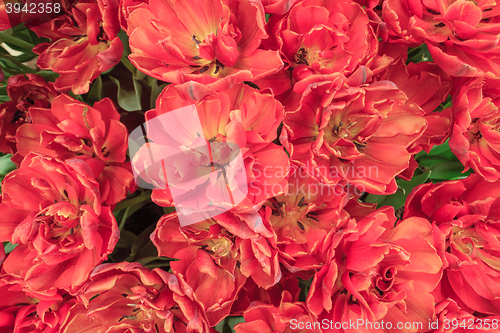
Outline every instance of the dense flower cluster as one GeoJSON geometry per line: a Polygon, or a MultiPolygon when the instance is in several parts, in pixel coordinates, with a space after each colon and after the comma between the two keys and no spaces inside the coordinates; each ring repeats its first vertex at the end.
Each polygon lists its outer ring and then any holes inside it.
{"type": "Polygon", "coordinates": [[[278,332],[499,332],[500,322],[500,5],[496,1],[442,0],[200,0],[64,0],[53,15],[13,15],[11,3],[0,4],[1,29],[0,40],[20,50],[32,41],[28,56],[38,59],[28,67],[0,47],[0,65],[10,60],[0,76],[6,87],[0,110],[0,151],[15,170],[1,173],[0,233],[0,332],[149,332],[153,333],[278,332]],[[19,75],[16,67],[33,72],[19,75]],[[14,27],[21,21],[25,30],[14,27]]]}

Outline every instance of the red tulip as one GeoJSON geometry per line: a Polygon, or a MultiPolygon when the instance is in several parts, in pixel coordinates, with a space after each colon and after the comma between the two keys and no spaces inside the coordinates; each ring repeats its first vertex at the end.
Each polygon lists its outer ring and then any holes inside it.
{"type": "Polygon", "coordinates": [[[130,36],[130,45],[132,53],[128,58],[138,69],[151,76],[161,80],[177,84],[193,81],[199,82],[217,91],[227,89],[242,81],[251,81],[275,73],[284,66],[277,51],[266,50],[259,48],[262,39],[266,38],[264,9],[260,1],[235,1],[208,0],[193,2],[174,0],[153,0],[136,8],[128,18],[128,32],[130,36]]]}
{"type": "Polygon", "coordinates": [[[30,154],[22,162],[20,168],[7,175],[2,184],[2,202],[0,206],[0,214],[4,217],[0,222],[0,240],[19,244],[8,256],[3,265],[3,270],[11,276],[25,283],[30,290],[42,293],[51,293],[57,288],[75,292],[85,282],[93,268],[106,259],[113,250],[119,236],[118,226],[110,208],[102,205],[98,184],[90,167],[82,160],[74,159],[63,162],[58,159],[41,155],[30,154]]]}
{"type": "Polygon", "coordinates": [[[440,0],[436,1],[388,0],[383,2],[383,18],[389,30],[389,40],[409,46],[416,46],[426,42],[433,60],[448,74],[454,76],[477,77],[486,76],[491,78],[500,75],[500,48],[497,44],[500,37],[500,31],[497,5],[493,2],[483,1],[477,2],[464,0],[448,1],[440,0]]]}
{"type": "Polygon", "coordinates": [[[23,291],[22,285],[17,283],[9,284],[4,277],[0,282],[0,290],[2,297],[0,300],[0,332],[5,333],[9,332],[20,333],[34,332],[39,333],[53,333],[58,332],[61,325],[65,319],[69,309],[76,303],[76,299],[68,294],[64,295],[57,293],[50,297],[43,297],[43,295],[25,293],[26,290],[23,291]]]}
{"type": "Polygon", "coordinates": [[[423,184],[413,190],[406,203],[404,217],[418,216],[426,219],[434,224],[438,252],[442,260],[446,265],[440,288],[435,292],[437,300],[451,298],[459,305],[461,309],[470,313],[476,311],[486,314],[497,314],[500,308],[500,289],[497,282],[500,275],[500,268],[498,264],[498,240],[500,236],[500,226],[498,226],[500,197],[500,184],[487,182],[478,175],[471,175],[467,179],[445,182],[437,184],[423,184]]]}
{"type": "MultiPolygon", "coordinates": [[[[242,315],[249,307],[252,302],[256,301],[273,305],[278,307],[281,301],[282,292],[286,291],[292,295],[292,301],[294,302],[298,301],[301,290],[298,284],[297,274],[290,273],[285,270],[284,269],[282,278],[278,284],[270,288],[266,289],[260,287],[251,279],[247,279],[239,293],[237,298],[237,302],[234,303],[231,309],[231,315],[242,315]]],[[[305,280],[304,276],[300,277],[305,280]]]]}
{"type": "Polygon", "coordinates": [[[25,123],[31,123],[31,118],[28,111],[31,106],[36,107],[49,108],[52,100],[59,94],[54,88],[53,84],[47,81],[39,75],[27,73],[29,74],[11,76],[7,82],[7,94],[11,100],[0,105],[0,152],[6,153],[15,154],[17,150],[16,145],[16,132],[19,127],[25,123]]]}
{"type": "Polygon", "coordinates": [[[272,213],[269,218],[273,230],[276,235],[280,261],[288,270],[294,273],[303,270],[319,269],[333,254],[327,250],[328,239],[337,231],[337,227],[344,224],[349,218],[349,214],[342,208],[348,203],[348,195],[346,190],[340,185],[330,187],[321,184],[306,173],[308,171],[302,168],[298,168],[289,176],[286,194],[280,195],[270,199],[264,206],[271,209],[272,213]]]}
{"type": "MultiPolygon", "coordinates": [[[[157,108],[146,113],[146,119],[150,123],[147,136],[152,142],[144,145],[132,159],[137,174],[147,174],[146,181],[158,188],[165,188],[165,178],[168,178],[169,188],[153,190],[152,200],[162,206],[171,206],[174,201],[171,191],[173,183],[175,193],[184,200],[176,202],[176,208],[191,210],[202,208],[208,212],[219,202],[227,208],[242,212],[250,210],[255,211],[270,197],[284,192],[288,170],[288,157],[283,149],[272,142],[276,136],[277,129],[284,116],[283,106],[268,93],[262,92],[243,84],[236,85],[227,91],[216,93],[197,83],[190,82],[182,85],[168,86],[160,95],[157,101],[157,108]],[[245,174],[241,177],[234,175],[234,182],[228,183],[230,190],[237,194],[242,194],[238,202],[231,202],[224,196],[215,190],[212,183],[198,176],[206,170],[213,171],[210,166],[212,156],[208,148],[208,144],[215,147],[225,147],[230,144],[239,149],[243,162],[239,167],[244,168],[245,174]],[[187,120],[179,119],[162,122],[163,116],[167,116],[174,111],[194,104],[193,118],[198,118],[205,137],[198,135],[196,130],[185,124],[187,120]],[[149,152],[160,158],[170,151],[179,152],[179,157],[166,164],[146,165],[150,158],[149,152]],[[243,187],[247,189],[247,194],[240,191],[243,187]],[[193,194],[192,188],[196,188],[196,195],[193,194]]],[[[228,181],[233,181],[229,176],[228,181]]]]}
{"type": "Polygon", "coordinates": [[[171,262],[172,270],[183,285],[189,286],[196,298],[203,306],[210,326],[214,326],[230,313],[231,307],[235,301],[238,293],[246,279],[237,265],[237,261],[239,257],[238,251],[233,238],[220,226],[209,220],[181,228],[175,213],[163,217],[158,221],[157,226],[151,238],[158,250],[159,255],[179,259],[179,261],[171,262]]]}
{"type": "Polygon", "coordinates": [[[438,316],[438,320],[429,323],[429,328],[433,328],[428,332],[437,333],[459,333],[480,332],[493,333],[498,332],[500,317],[499,315],[491,316],[482,316],[478,317],[463,310],[451,299],[446,299],[436,304],[436,315],[438,316]]]}
{"type": "MultiPolygon", "coordinates": [[[[378,324],[384,321],[388,332],[399,331],[396,323],[418,323],[420,330],[415,325],[407,332],[419,332],[426,331],[429,321],[434,319],[434,299],[431,294],[441,278],[443,264],[436,252],[431,224],[425,219],[413,217],[402,221],[393,227],[395,220],[392,208],[381,208],[357,223],[356,230],[345,235],[335,251],[335,259],[316,273],[307,298],[308,308],[320,319],[342,324],[348,322],[378,324]],[[391,323],[392,328],[387,327],[387,322],[391,323]]],[[[352,326],[342,327],[330,327],[322,332],[349,332],[352,326]]],[[[364,324],[353,329],[359,332],[372,332],[376,330],[364,324]]]]}
{"type": "Polygon", "coordinates": [[[86,161],[92,165],[95,177],[99,179],[102,194],[108,205],[113,205],[125,198],[127,191],[134,189],[133,177],[129,165],[125,162],[128,140],[127,128],[119,121],[120,116],[112,101],[107,98],[95,103],[93,107],[63,94],[53,99],[50,109],[34,107],[30,109],[31,122],[21,126],[16,135],[18,152],[13,160],[18,160],[32,152],[36,152],[64,159],[77,157],[86,161]]]}
{"type": "Polygon", "coordinates": [[[40,55],[36,64],[41,68],[61,74],[56,80],[54,86],[58,91],[65,92],[71,90],[75,94],[83,94],[88,92],[90,83],[103,72],[109,70],[120,61],[123,51],[123,44],[117,35],[120,29],[118,18],[118,0],[97,0],[97,2],[89,3],[78,3],[72,7],[71,12],[46,23],[32,27],[39,37],[51,38],[51,42],[38,44],[32,51],[40,55]]]}
{"type": "Polygon", "coordinates": [[[316,333],[321,332],[318,326],[314,327],[312,326],[316,320],[315,316],[308,311],[303,302],[292,302],[292,295],[287,291],[283,291],[279,306],[275,306],[259,302],[253,302],[244,314],[245,322],[237,325],[234,328],[236,333],[251,333],[255,332],[268,333],[281,332],[285,333],[298,332],[309,332],[316,333]]]}
{"type": "Polygon", "coordinates": [[[405,58],[399,58],[392,64],[388,68],[384,73],[377,78],[379,80],[387,80],[395,83],[398,88],[405,93],[408,98],[406,104],[416,103],[425,112],[424,117],[428,125],[421,138],[416,141],[425,151],[429,152],[433,146],[442,144],[448,139],[451,134],[453,123],[452,108],[447,108],[438,112],[434,112],[439,105],[445,101],[451,91],[453,84],[452,79],[441,69],[436,64],[428,62],[412,63],[405,65],[405,58]]]}
{"type": "Polygon", "coordinates": [[[369,24],[368,16],[361,6],[352,1],[342,0],[338,1],[318,0],[306,0],[295,5],[285,17],[272,16],[269,24],[274,30],[281,52],[292,68],[294,68],[293,75],[296,80],[300,80],[312,75],[342,73],[347,76],[355,71],[360,66],[373,61],[377,54],[378,44],[375,34],[369,24]]]}
{"type": "Polygon", "coordinates": [[[453,132],[449,143],[451,151],[456,155],[465,167],[465,172],[470,168],[489,181],[497,181],[500,177],[500,159],[498,155],[500,151],[500,113],[499,109],[500,103],[500,80],[478,79],[463,79],[456,82],[456,87],[452,94],[452,99],[454,118],[453,132]]]}
{"type": "Polygon", "coordinates": [[[285,15],[293,6],[299,0],[261,0],[262,3],[267,14],[278,15],[285,15]]]}
{"type": "Polygon", "coordinates": [[[294,90],[302,93],[298,110],[287,114],[284,121],[284,129],[281,135],[281,140],[286,149],[290,152],[292,161],[306,168],[309,174],[323,183],[329,185],[349,183],[364,191],[382,194],[394,193],[397,188],[394,177],[407,168],[411,154],[409,148],[420,137],[427,127],[421,108],[414,104],[406,104],[407,97],[391,81],[382,81],[360,86],[350,86],[351,79],[346,81],[344,75],[334,74],[327,77],[327,81],[314,82],[304,81],[296,84],[294,90]]]}
{"type": "Polygon", "coordinates": [[[89,283],[85,285],[80,296],[83,304],[78,304],[70,310],[68,317],[60,331],[65,333],[89,330],[96,333],[113,332],[140,332],[163,333],[177,332],[181,333],[196,332],[214,333],[216,331],[209,327],[203,310],[194,298],[191,290],[185,288],[174,275],[159,269],[151,270],[143,267],[138,263],[121,262],[116,264],[104,264],[97,267],[92,274],[89,283]]]}

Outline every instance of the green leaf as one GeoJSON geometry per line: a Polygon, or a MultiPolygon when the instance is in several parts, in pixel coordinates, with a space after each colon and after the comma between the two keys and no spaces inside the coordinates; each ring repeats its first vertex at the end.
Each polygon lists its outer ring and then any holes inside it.
{"type": "Polygon", "coordinates": [[[297,278],[299,279],[299,286],[301,290],[299,296],[299,301],[301,301],[305,302],[311,285],[313,278],[312,278],[308,280],[302,280],[301,278],[297,278]]]}
{"type": "Polygon", "coordinates": [[[244,317],[240,316],[236,317],[228,317],[227,320],[228,325],[232,330],[234,333],[234,326],[240,323],[244,323],[245,321],[244,317]]]}
{"type": "Polygon", "coordinates": [[[245,321],[244,317],[240,316],[234,316],[230,317],[227,317],[213,328],[218,332],[223,333],[235,333],[234,326],[240,323],[244,323],[245,321]]]}
{"type": "Polygon", "coordinates": [[[126,199],[118,203],[115,207],[114,212],[118,212],[128,207],[132,207],[133,206],[141,203],[142,205],[141,206],[151,202],[151,195],[153,193],[149,190],[147,190],[137,195],[140,192],[133,193],[128,195],[126,199]]]}
{"type": "MultiPolygon", "coordinates": [[[[0,87],[0,101],[5,102],[10,100],[10,98],[7,94],[6,87],[7,89],[6,83],[4,86],[0,87]]],[[[7,80],[7,76],[6,74],[6,78],[7,80]]]]}
{"type": "MultiPolygon", "coordinates": [[[[141,262],[141,264],[148,264],[159,258],[158,253],[156,248],[150,239],[150,234],[153,232],[156,225],[154,224],[147,228],[138,236],[131,232],[124,229],[120,231],[120,238],[113,252],[110,256],[110,262],[118,262],[122,261],[135,262],[141,262]]],[[[166,266],[163,261],[161,265],[155,267],[166,266]]]]}
{"type": "MultiPolygon", "coordinates": [[[[378,206],[380,207],[382,203],[387,197],[387,196],[382,195],[368,194],[366,198],[365,197],[365,202],[370,203],[374,203],[378,206]]],[[[401,191],[398,187],[397,191],[401,191]]],[[[397,192],[393,195],[395,195],[399,192],[397,192]]]]}
{"type": "Polygon", "coordinates": [[[121,29],[117,36],[119,37],[123,45],[124,53],[122,53],[126,56],[130,55],[131,51],[129,45],[129,38],[127,34],[127,33],[122,30],[121,29]]]}
{"type": "Polygon", "coordinates": [[[13,251],[18,245],[19,244],[13,244],[9,242],[5,242],[3,243],[5,252],[7,254],[13,251]]]}
{"type": "MultiPolygon", "coordinates": [[[[22,63],[29,61],[35,58],[36,54],[29,52],[22,53],[18,55],[11,55],[6,49],[2,47],[0,51],[0,55],[4,58],[10,58],[13,63],[19,68],[27,69],[26,68],[22,63]]],[[[29,71],[37,72],[36,71],[36,70],[28,67],[29,71]]]]}
{"type": "Polygon", "coordinates": [[[60,75],[61,74],[50,71],[40,71],[36,73],[43,77],[47,80],[53,82],[57,79],[60,75]]]}
{"type": "Polygon", "coordinates": [[[26,29],[29,35],[29,40],[35,45],[37,45],[41,43],[50,42],[50,39],[45,37],[39,37],[35,32],[30,29],[26,29]]]}
{"type": "Polygon", "coordinates": [[[96,78],[91,87],[87,97],[90,102],[97,102],[103,99],[102,92],[102,80],[101,76],[100,76],[96,78]]]}
{"type": "Polygon", "coordinates": [[[136,111],[142,109],[141,105],[142,85],[136,80],[132,78],[132,85],[122,83],[114,77],[110,76],[111,81],[118,87],[117,99],[119,104],[124,110],[129,111],[136,111]]]}
{"type": "Polygon", "coordinates": [[[447,157],[443,155],[444,156],[434,155],[427,155],[423,156],[418,159],[418,164],[423,167],[431,167],[436,164],[446,162],[453,161],[453,159],[447,157]]]}
{"type": "Polygon", "coordinates": [[[12,33],[11,29],[9,29],[4,31],[0,32],[0,43],[4,42],[9,45],[10,48],[17,51],[24,52],[29,51],[30,53],[34,46],[29,40],[29,34],[23,31],[13,34],[12,33]]]}
{"type": "Polygon", "coordinates": [[[415,156],[415,159],[420,166],[427,167],[431,167],[436,164],[446,162],[453,162],[458,161],[458,158],[454,155],[449,146],[448,140],[441,145],[434,146],[428,154],[424,151],[422,151],[415,156]]]}
{"type": "Polygon", "coordinates": [[[451,152],[449,145],[449,140],[446,141],[446,142],[441,145],[434,146],[431,150],[428,155],[434,156],[435,155],[441,155],[446,152],[447,156],[453,156],[455,155],[451,152]]]}
{"type": "Polygon", "coordinates": [[[169,263],[174,260],[174,259],[163,257],[153,256],[149,256],[151,257],[145,257],[141,258],[136,261],[137,262],[150,269],[152,269],[162,267],[169,267],[169,263]]]}
{"type": "Polygon", "coordinates": [[[451,94],[449,94],[445,101],[438,106],[433,112],[440,112],[447,108],[451,107],[452,105],[451,94]]]}
{"type": "Polygon", "coordinates": [[[153,257],[159,258],[158,254],[157,249],[152,242],[149,236],[153,233],[155,225],[152,225],[153,228],[149,228],[140,234],[137,239],[132,246],[131,251],[131,257],[132,257],[130,261],[140,261],[142,258],[153,257]],[[144,235],[147,237],[142,237],[144,235]]]}
{"type": "Polygon", "coordinates": [[[8,154],[7,155],[1,156],[0,159],[0,176],[4,176],[6,175],[17,168],[16,166],[11,160],[12,155],[8,154]]]}
{"type": "Polygon", "coordinates": [[[3,54],[10,54],[4,47],[0,46],[0,53],[3,54]]]}
{"type": "Polygon", "coordinates": [[[408,51],[408,59],[406,63],[407,64],[411,62],[416,63],[427,61],[432,62],[433,60],[426,44],[423,44],[415,48],[409,48],[408,51]]]}
{"type": "Polygon", "coordinates": [[[418,175],[414,175],[411,179],[412,180],[408,181],[401,179],[397,179],[396,181],[399,187],[403,189],[405,194],[405,199],[408,194],[412,191],[412,189],[421,184],[425,183],[429,177],[432,173],[431,171],[427,171],[422,173],[418,175]]]}
{"type": "Polygon", "coordinates": [[[130,254],[130,260],[126,261],[136,261],[142,257],[146,257],[150,256],[156,252],[156,257],[158,257],[156,248],[153,245],[150,240],[150,236],[156,227],[155,223],[147,228],[138,236],[133,244],[132,243],[130,254]],[[154,247],[154,251],[149,252],[148,246],[148,242],[154,247]]]}
{"type": "Polygon", "coordinates": [[[396,181],[398,188],[395,194],[385,196],[369,194],[365,201],[369,203],[376,203],[378,207],[387,205],[392,206],[396,210],[404,206],[407,197],[412,190],[412,189],[421,184],[425,183],[431,174],[431,169],[426,172],[422,173],[418,175],[414,175],[412,179],[408,181],[401,179],[396,179],[396,181]]]}
{"type": "Polygon", "coordinates": [[[150,82],[151,90],[150,104],[150,108],[152,109],[156,107],[156,102],[157,98],[162,91],[169,83],[161,84],[163,85],[158,85],[158,80],[150,77],[146,77],[147,81],[150,82]]]}
{"type": "Polygon", "coordinates": [[[448,161],[436,164],[429,169],[432,170],[431,179],[434,182],[446,180],[454,180],[466,178],[471,173],[470,169],[468,172],[463,173],[464,167],[460,161],[448,161]]]}
{"type": "Polygon", "coordinates": [[[120,233],[120,238],[116,245],[117,248],[123,248],[130,249],[137,238],[137,236],[133,233],[129,231],[125,230],[121,230],[120,233]]]}
{"type": "Polygon", "coordinates": [[[220,333],[223,333],[223,329],[225,322],[224,320],[222,321],[214,327],[215,330],[220,333]]]}
{"type": "Polygon", "coordinates": [[[434,146],[428,154],[421,152],[417,154],[415,159],[420,166],[427,168],[432,171],[432,172],[429,178],[434,182],[446,180],[453,180],[466,178],[472,171],[464,172],[463,173],[464,167],[457,157],[453,153],[450,149],[448,140],[443,144],[438,146],[434,146]]]}
{"type": "Polygon", "coordinates": [[[83,96],[81,95],[77,95],[72,92],[73,91],[68,91],[70,92],[67,92],[67,94],[77,100],[85,103],[88,104],[87,102],[83,100],[83,96]]]}
{"type": "Polygon", "coordinates": [[[260,87],[254,83],[249,81],[244,81],[244,83],[255,89],[260,90],[260,87]]]}

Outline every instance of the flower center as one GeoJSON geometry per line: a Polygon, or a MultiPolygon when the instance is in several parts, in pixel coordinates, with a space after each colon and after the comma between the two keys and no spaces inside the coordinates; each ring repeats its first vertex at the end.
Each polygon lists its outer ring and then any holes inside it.
{"type": "Polygon", "coordinates": [[[207,252],[215,258],[223,258],[227,257],[227,258],[231,259],[231,250],[233,246],[233,242],[225,237],[221,237],[221,238],[209,240],[207,244],[200,247],[207,252]]]}
{"type": "Polygon", "coordinates": [[[464,229],[460,227],[453,227],[452,232],[449,239],[449,242],[454,244],[458,250],[465,254],[469,256],[474,256],[475,248],[483,248],[485,243],[484,239],[478,235],[475,231],[474,224],[472,226],[464,229]]]}

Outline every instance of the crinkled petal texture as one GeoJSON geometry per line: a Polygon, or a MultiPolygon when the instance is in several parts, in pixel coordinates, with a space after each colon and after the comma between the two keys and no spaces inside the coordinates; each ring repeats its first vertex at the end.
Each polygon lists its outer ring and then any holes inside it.
{"type": "Polygon", "coordinates": [[[313,324],[317,318],[308,310],[303,302],[293,302],[291,293],[285,290],[281,296],[281,300],[278,306],[275,306],[257,301],[253,302],[244,313],[245,322],[237,325],[234,328],[236,333],[248,333],[257,332],[266,333],[281,332],[286,333],[297,332],[304,332],[317,333],[322,332],[317,325],[313,328],[313,324]]]}
{"type": "Polygon", "coordinates": [[[449,298],[440,302],[436,303],[436,316],[438,317],[437,324],[437,327],[434,321],[434,328],[439,330],[439,332],[448,333],[482,332],[491,333],[498,332],[498,327],[497,325],[500,320],[500,316],[498,315],[487,316],[478,313],[472,314],[460,308],[456,302],[449,298]],[[461,327],[455,328],[451,325],[447,325],[452,322],[455,323],[465,323],[461,327]]]}
{"type": "Polygon", "coordinates": [[[217,91],[228,89],[238,82],[255,80],[277,72],[284,66],[278,52],[259,48],[262,39],[266,38],[264,9],[260,1],[246,0],[242,1],[234,0],[227,1],[217,0],[189,1],[175,0],[153,0],[146,4],[134,8],[127,21],[132,53],[129,58],[136,67],[145,73],[161,80],[177,84],[193,81],[199,82],[217,91]]]}
{"type": "Polygon", "coordinates": [[[299,0],[263,0],[262,3],[264,7],[266,14],[277,15],[285,15],[290,9],[299,0]]]}
{"type": "Polygon", "coordinates": [[[193,225],[181,228],[175,213],[161,217],[151,238],[158,250],[159,255],[179,259],[171,264],[172,271],[175,273],[182,285],[189,286],[197,300],[202,304],[211,327],[214,326],[230,313],[231,307],[234,302],[239,291],[246,280],[241,271],[237,266],[238,252],[233,240],[227,234],[225,229],[209,220],[193,225]]]}
{"type": "Polygon", "coordinates": [[[111,332],[144,332],[159,333],[180,332],[184,333],[195,332],[204,332],[211,333],[216,331],[208,326],[206,317],[199,303],[193,299],[192,291],[183,287],[174,275],[159,269],[150,270],[137,263],[122,262],[114,264],[103,264],[97,267],[92,274],[89,281],[82,289],[80,296],[82,302],[71,308],[60,332],[73,332],[90,331],[98,333],[111,332]]]}
{"type": "Polygon", "coordinates": [[[2,296],[0,300],[0,332],[23,332],[40,332],[49,333],[59,331],[60,326],[66,317],[68,310],[77,302],[76,297],[71,296],[67,292],[59,291],[50,296],[33,293],[23,287],[23,285],[14,281],[10,281],[9,277],[5,276],[0,281],[0,292],[2,296]]]}
{"type": "Polygon", "coordinates": [[[500,48],[498,44],[500,37],[500,5],[494,1],[477,1],[458,0],[450,1],[440,0],[434,1],[388,0],[383,2],[383,15],[384,21],[389,30],[389,37],[391,41],[411,46],[417,46],[425,42],[434,61],[448,74],[453,76],[474,77],[488,76],[492,78],[500,75],[500,48]]]}
{"type": "Polygon", "coordinates": [[[268,200],[263,208],[271,209],[270,222],[273,230],[277,236],[277,243],[280,261],[290,272],[297,272],[321,268],[331,255],[331,236],[336,232],[338,227],[346,223],[350,215],[343,209],[348,202],[348,194],[342,186],[325,186],[310,176],[304,168],[298,168],[289,176],[286,194],[280,195],[268,200]]]}
{"type": "MultiPolygon", "coordinates": [[[[335,323],[346,323],[359,321],[374,323],[383,321],[392,323],[392,330],[388,325],[384,326],[386,332],[402,332],[397,327],[398,322],[413,322],[412,329],[406,329],[405,332],[421,332],[434,317],[434,299],[431,294],[441,278],[443,264],[435,249],[431,224],[426,219],[414,217],[400,222],[394,227],[395,219],[392,208],[380,208],[357,223],[356,231],[346,235],[335,250],[335,259],[329,264],[324,266],[314,277],[307,299],[308,308],[322,320],[331,320],[335,323]]],[[[363,325],[355,330],[361,332],[373,332],[375,329],[363,325]]],[[[340,332],[350,332],[345,326],[340,332]]],[[[334,332],[332,328],[323,332],[334,332]]]]}
{"type": "Polygon", "coordinates": [[[369,22],[368,16],[362,7],[353,1],[343,0],[336,1],[320,0],[307,0],[299,3],[291,9],[289,13],[282,17],[272,17],[269,24],[273,29],[282,53],[285,58],[294,69],[294,78],[300,80],[310,75],[338,73],[349,74],[353,72],[361,65],[373,60],[377,54],[378,42],[369,22]]]}
{"type": "MultiPolygon", "coordinates": [[[[394,193],[397,188],[394,177],[408,167],[411,154],[408,149],[422,134],[427,126],[422,109],[414,104],[407,104],[405,95],[391,81],[381,81],[364,86],[349,86],[342,75],[335,74],[328,77],[327,81],[315,82],[306,86],[302,93],[298,111],[287,113],[284,122],[285,126],[281,136],[281,141],[291,155],[292,160],[307,169],[310,174],[324,184],[334,185],[340,182],[348,182],[364,191],[372,193],[394,193]]],[[[297,83],[295,89],[301,88],[297,83]]]]}
{"type": "Polygon", "coordinates": [[[159,125],[148,125],[148,137],[154,143],[149,143],[132,158],[133,164],[138,174],[147,172],[146,182],[159,185],[153,191],[152,200],[162,206],[171,206],[173,201],[171,192],[172,184],[182,201],[178,200],[177,208],[197,209],[201,206],[210,211],[213,202],[222,202],[230,209],[241,211],[251,209],[256,210],[269,198],[285,191],[289,164],[289,159],[283,148],[273,143],[278,127],[284,116],[283,106],[268,93],[261,92],[244,84],[238,84],[226,91],[215,93],[199,83],[191,82],[181,85],[170,85],[160,95],[157,100],[157,108],[146,113],[146,120],[150,123],[159,125]],[[215,161],[215,155],[211,156],[208,150],[204,151],[201,147],[222,145],[227,143],[238,147],[243,161],[241,166],[245,173],[242,177],[234,177],[237,184],[232,183],[231,177],[221,174],[228,182],[229,190],[235,194],[242,187],[249,189],[247,194],[242,194],[240,203],[225,201],[210,189],[212,183],[207,180],[187,183],[184,179],[192,180],[202,166],[211,171],[219,171],[212,169],[211,160],[215,161]],[[182,119],[163,121],[169,113],[193,105],[204,133],[197,133],[195,129],[186,127],[182,119]],[[155,152],[155,156],[169,156],[164,152],[177,151],[183,146],[183,162],[176,161],[146,165],[150,158],[149,151],[155,152]],[[157,188],[165,188],[166,169],[171,168],[175,171],[168,171],[173,177],[168,177],[169,186],[165,190],[157,188]],[[151,121],[158,117],[159,121],[151,121]]]}
{"type": "Polygon", "coordinates": [[[73,292],[86,281],[93,268],[106,259],[113,250],[119,236],[118,226],[110,208],[102,205],[98,184],[89,165],[82,160],[75,159],[64,162],[55,158],[41,155],[29,154],[18,169],[7,175],[2,185],[2,202],[0,206],[0,212],[3,217],[0,223],[0,239],[19,245],[9,255],[3,264],[4,272],[26,284],[29,289],[42,293],[49,293],[57,288],[73,292]]]}
{"type": "Polygon", "coordinates": [[[465,167],[465,172],[470,168],[489,181],[497,181],[500,177],[500,80],[492,80],[481,78],[459,80],[456,84],[456,88],[452,93],[452,98],[454,118],[453,131],[449,143],[451,151],[456,155],[465,167]]]}
{"type": "Polygon", "coordinates": [[[93,166],[95,177],[99,179],[101,194],[106,201],[106,205],[112,205],[124,199],[128,190],[133,190],[135,186],[129,164],[125,161],[128,144],[128,134],[125,125],[119,121],[120,116],[112,101],[108,97],[96,103],[91,107],[65,94],[61,95],[53,99],[50,108],[30,108],[31,122],[22,125],[16,133],[17,147],[18,151],[13,160],[20,160],[31,152],[37,152],[63,159],[78,158],[86,161],[93,166]]]}
{"type": "Polygon", "coordinates": [[[490,183],[475,174],[463,180],[449,181],[437,184],[425,184],[415,188],[408,198],[405,208],[405,217],[416,216],[426,218],[435,225],[436,241],[439,254],[446,266],[440,288],[436,292],[436,299],[452,298],[462,310],[472,313],[476,311],[485,314],[497,314],[500,310],[500,288],[498,288],[500,279],[499,251],[500,229],[499,221],[500,215],[500,186],[498,182],[490,183]]]}
{"type": "Polygon", "coordinates": [[[175,213],[163,216],[159,221],[151,238],[158,251],[159,255],[179,259],[171,264],[172,271],[175,273],[182,285],[189,286],[195,297],[202,305],[206,313],[209,323],[213,326],[220,322],[225,316],[229,315],[233,305],[239,307],[237,300],[242,287],[249,280],[254,280],[254,285],[267,290],[280,282],[282,275],[278,259],[278,252],[276,248],[276,236],[272,231],[269,221],[270,210],[265,210],[254,215],[248,216],[244,219],[230,212],[225,213],[211,219],[187,226],[181,228],[179,220],[175,213]]]}
{"type": "Polygon", "coordinates": [[[0,105],[0,152],[14,154],[17,152],[16,143],[16,132],[18,128],[30,119],[28,109],[33,106],[46,108],[50,106],[51,100],[59,94],[55,89],[52,82],[48,82],[42,77],[35,74],[28,73],[23,75],[15,75],[10,77],[7,82],[7,94],[11,100],[0,105]]]}
{"type": "Polygon", "coordinates": [[[433,146],[443,144],[450,137],[453,126],[453,117],[451,107],[443,110],[437,110],[440,104],[444,102],[449,95],[453,85],[452,78],[448,75],[434,63],[430,62],[409,63],[406,67],[404,58],[398,58],[378,79],[388,80],[396,84],[397,88],[405,93],[408,98],[406,102],[408,104],[414,103],[421,107],[425,113],[424,117],[428,123],[428,126],[421,137],[416,142],[428,153],[433,146]]]}
{"type": "Polygon", "coordinates": [[[61,74],[56,80],[54,86],[58,91],[65,92],[70,90],[75,94],[83,94],[88,92],[90,83],[103,72],[109,70],[120,61],[123,51],[123,44],[117,35],[120,28],[118,20],[118,0],[105,1],[99,0],[94,3],[78,3],[72,9],[71,13],[66,14],[59,18],[31,28],[41,37],[51,38],[51,42],[38,44],[33,51],[40,55],[36,63],[40,68],[49,70],[61,74]]]}

